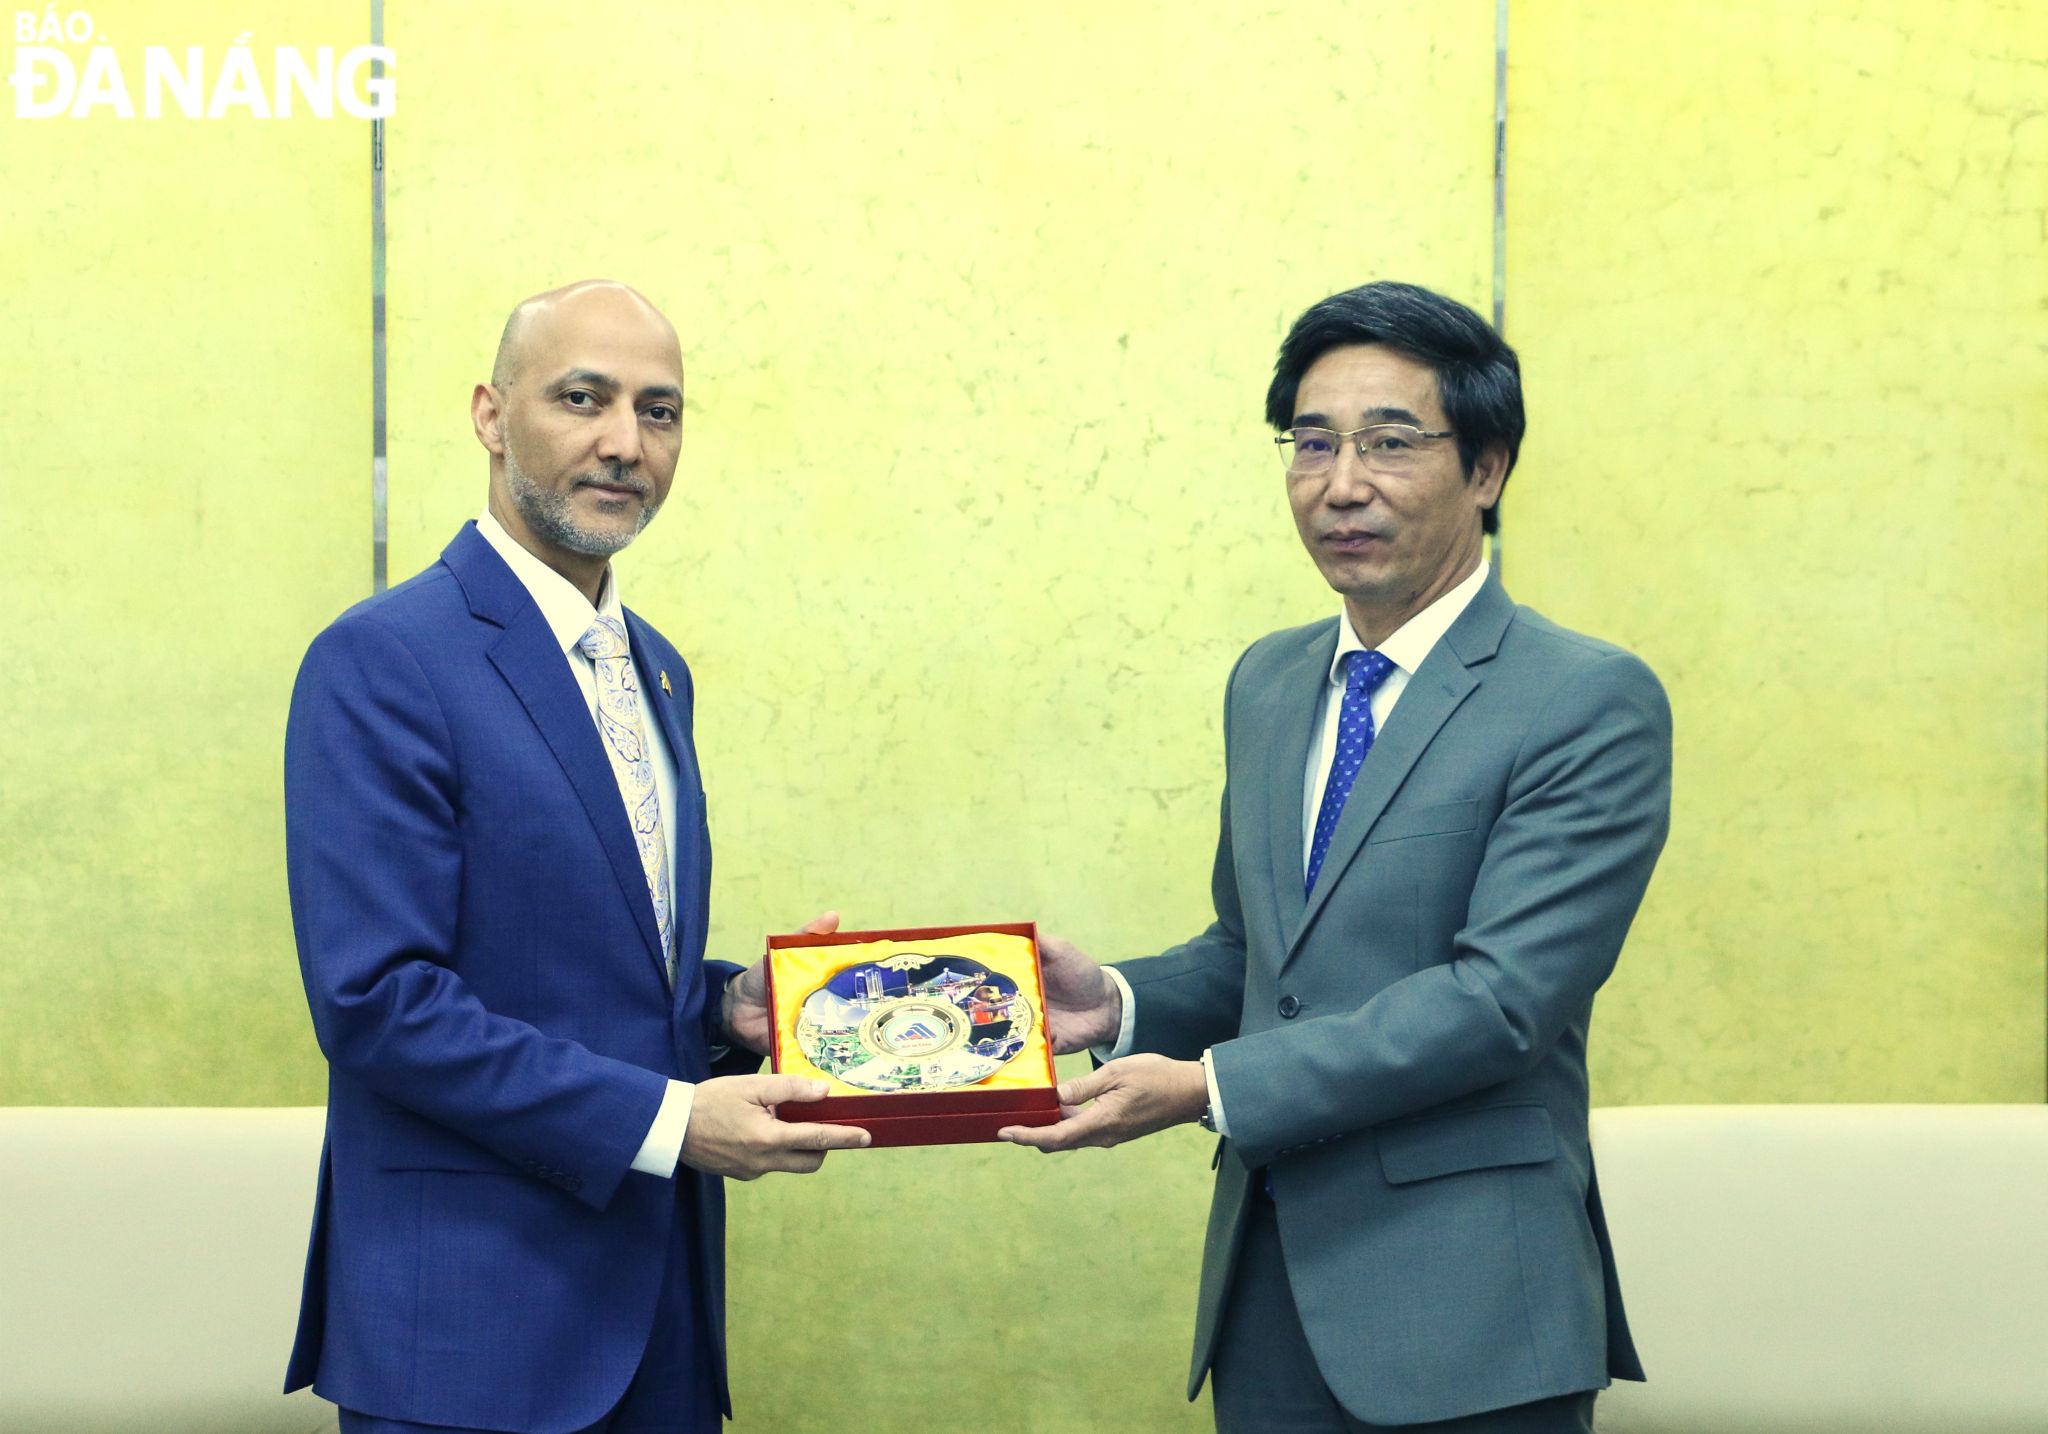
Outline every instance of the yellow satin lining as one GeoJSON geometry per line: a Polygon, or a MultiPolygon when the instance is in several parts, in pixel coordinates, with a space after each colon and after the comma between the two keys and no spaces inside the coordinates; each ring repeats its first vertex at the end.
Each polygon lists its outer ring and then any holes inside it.
{"type": "Polygon", "coordinates": [[[1044,1001],[1033,946],[1026,936],[979,932],[912,942],[888,940],[774,949],[768,955],[775,996],[777,1071],[829,1081],[832,1095],[872,1095],[813,1065],[795,1038],[802,1002],[841,970],[906,954],[961,957],[1011,980],[1032,1009],[1032,1028],[1023,1050],[989,1077],[961,1090],[1038,1089],[1055,1083],[1050,1050],[1046,1042],[1044,1001]]]}

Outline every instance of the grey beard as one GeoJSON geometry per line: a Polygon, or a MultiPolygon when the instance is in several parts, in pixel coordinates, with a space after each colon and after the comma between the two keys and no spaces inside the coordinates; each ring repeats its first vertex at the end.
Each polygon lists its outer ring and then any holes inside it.
{"type": "MultiPolygon", "coordinates": [[[[515,505],[528,528],[544,540],[560,548],[587,556],[608,558],[629,545],[654,517],[659,505],[650,497],[644,502],[637,525],[629,532],[595,531],[578,524],[572,516],[567,493],[542,488],[519,465],[508,447],[503,458],[507,485],[515,505]]],[[[629,482],[622,465],[613,464],[606,470],[583,476],[619,483],[629,482]]]]}

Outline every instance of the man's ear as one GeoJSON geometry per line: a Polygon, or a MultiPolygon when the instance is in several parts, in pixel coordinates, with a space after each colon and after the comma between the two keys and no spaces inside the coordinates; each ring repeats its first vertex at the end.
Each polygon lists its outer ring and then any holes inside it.
{"type": "Polygon", "coordinates": [[[472,417],[474,430],[480,443],[495,456],[504,453],[502,396],[492,384],[480,383],[475,386],[472,397],[472,417]]]}
{"type": "Polygon", "coordinates": [[[1475,462],[1470,481],[1475,498],[1482,509],[1493,507],[1497,502],[1506,478],[1508,466],[1508,455],[1505,443],[1495,442],[1487,445],[1475,462]]]}

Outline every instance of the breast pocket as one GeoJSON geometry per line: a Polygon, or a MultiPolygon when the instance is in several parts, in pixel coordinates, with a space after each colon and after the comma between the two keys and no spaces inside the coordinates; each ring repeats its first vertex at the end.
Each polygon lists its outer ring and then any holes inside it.
{"type": "Polygon", "coordinates": [[[1391,809],[1382,815],[1372,828],[1366,839],[1368,846],[1382,846],[1390,843],[1430,836],[1469,834],[1477,824],[1477,800],[1466,799],[1417,807],[1391,809]]]}

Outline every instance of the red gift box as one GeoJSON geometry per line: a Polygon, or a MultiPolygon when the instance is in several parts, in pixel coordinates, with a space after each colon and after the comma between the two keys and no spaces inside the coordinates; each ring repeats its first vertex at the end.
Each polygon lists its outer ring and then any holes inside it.
{"type": "Polygon", "coordinates": [[[776,1114],[785,1121],[857,1126],[870,1132],[874,1147],[990,1141],[1004,1127],[1049,1125],[1060,1119],[1038,960],[1035,923],[998,923],[819,934],[770,935],[766,951],[773,1068],[823,1076],[835,1089],[821,1100],[781,1103],[776,1114]],[[1030,949],[1029,972],[1019,972],[1018,988],[1036,1007],[1036,1018],[1025,1048],[986,1080],[1003,1079],[1003,1089],[977,1085],[885,1093],[860,1090],[818,1069],[801,1051],[785,1051],[786,1026],[793,1027],[794,1012],[777,1003],[804,1001],[818,986],[813,979],[806,989],[789,989],[791,977],[778,971],[778,952],[883,941],[939,945],[948,939],[985,933],[1026,938],[1030,949]]]}

